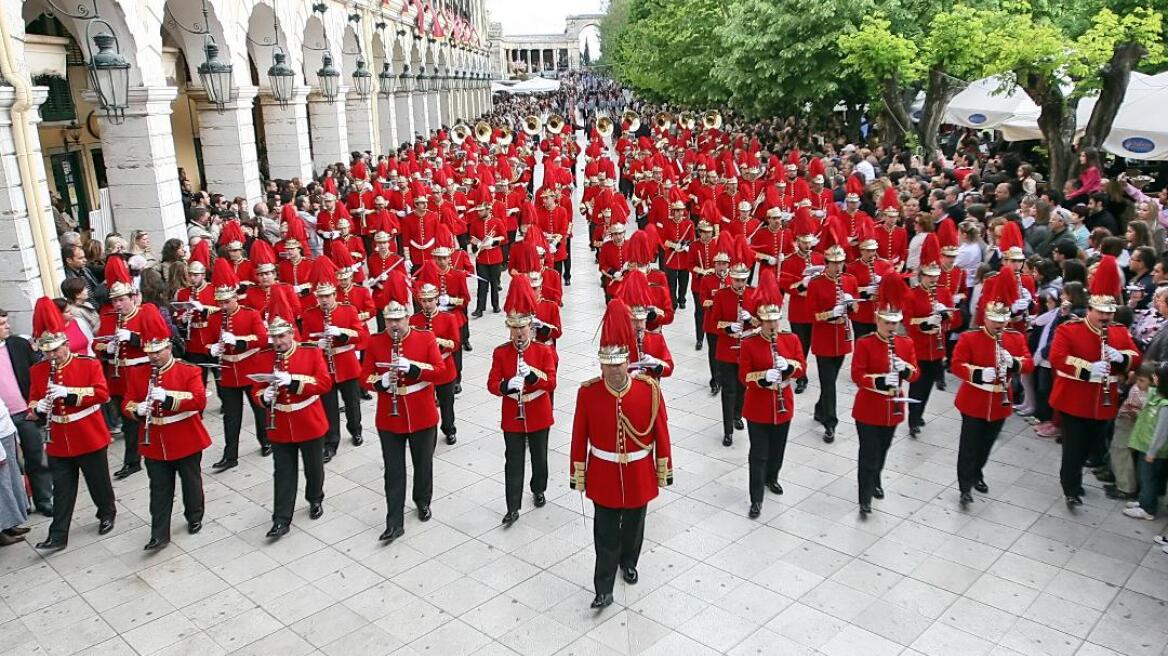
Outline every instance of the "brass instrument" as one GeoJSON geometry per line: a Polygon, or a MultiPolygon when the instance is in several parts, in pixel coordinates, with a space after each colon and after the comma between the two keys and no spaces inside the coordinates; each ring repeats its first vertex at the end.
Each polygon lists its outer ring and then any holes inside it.
{"type": "Polygon", "coordinates": [[[1005,350],[1003,344],[1004,327],[999,329],[995,336],[995,353],[996,381],[1002,388],[1000,403],[1003,407],[1010,405],[1009,390],[1008,382],[1006,378],[1007,374],[1007,369],[1004,356],[1005,350]]]}
{"type": "Polygon", "coordinates": [[[401,345],[402,339],[398,330],[394,329],[390,331],[391,341],[391,374],[392,372],[390,395],[391,393],[391,407],[390,416],[399,416],[399,397],[398,393],[399,381],[398,369],[396,367],[397,362],[401,354],[401,345]]]}
{"type": "Polygon", "coordinates": [[[121,360],[121,341],[118,334],[124,328],[125,320],[125,315],[119,312],[116,316],[115,328],[113,338],[115,347],[114,351],[111,355],[113,363],[111,378],[120,378],[121,360]]]}
{"type": "Polygon", "coordinates": [[[718,110],[710,110],[703,115],[702,122],[704,129],[719,129],[722,125],[723,121],[722,116],[718,110]]]}
{"type": "Polygon", "coordinates": [[[322,305],[324,335],[323,338],[325,342],[324,354],[329,374],[335,377],[336,373],[335,360],[333,353],[333,337],[328,332],[328,328],[332,325],[331,321],[332,309],[326,307],[322,305]]]}
{"type": "Polygon", "coordinates": [[[1107,407],[1112,406],[1111,397],[1111,362],[1107,355],[1109,331],[1109,326],[1104,325],[1101,336],[1101,358],[1106,364],[1106,369],[1103,381],[1102,401],[1101,402],[1102,406],[1107,407]]]}
{"type": "Polygon", "coordinates": [[[451,138],[454,144],[459,145],[463,144],[473,133],[472,129],[464,123],[459,123],[452,128],[451,133],[451,138]]]}
{"type": "Polygon", "coordinates": [[[543,122],[537,115],[528,115],[524,120],[523,131],[530,136],[535,136],[541,133],[543,129],[543,122]]]}
{"type": "MultiPolygon", "coordinates": [[[[896,373],[894,364],[896,359],[895,346],[895,334],[891,334],[887,342],[889,363],[889,373],[896,373]]],[[[893,415],[899,417],[903,415],[903,410],[899,401],[894,401],[893,415]]],[[[896,398],[900,396],[900,386],[898,383],[895,394],[896,398]]]]}
{"type": "Polygon", "coordinates": [[[509,147],[514,138],[512,129],[508,126],[505,126],[500,129],[500,135],[497,141],[498,145],[503,148],[509,147]]]}
{"type": "MultiPolygon", "coordinates": [[[[277,409],[279,393],[278,387],[276,393],[268,409],[266,430],[271,431],[275,430],[276,426],[277,409]]],[[[276,351],[273,371],[273,375],[283,371],[285,367],[285,353],[276,351]]],[[[276,385],[273,381],[272,385],[276,385]]]]}
{"type": "MultiPolygon", "coordinates": [[[[524,387],[525,381],[522,381],[516,397],[517,403],[517,412],[516,419],[522,421],[526,420],[524,397],[524,387]]],[[[517,356],[517,366],[516,370],[518,374],[525,364],[523,355],[526,348],[526,344],[516,344],[517,356]]]]}
{"type": "Polygon", "coordinates": [[[490,142],[493,131],[489,123],[485,121],[478,121],[473,128],[473,133],[476,140],[485,144],[490,142]]]}
{"type": "Polygon", "coordinates": [[[565,119],[558,114],[553,114],[545,121],[544,126],[548,133],[553,134],[559,134],[564,130],[565,124],[565,119]]]}
{"type": "Polygon", "coordinates": [[[677,119],[678,125],[683,129],[692,131],[696,126],[696,119],[692,111],[683,111],[678,114],[677,119]]]}
{"type": "MultiPolygon", "coordinates": [[[[785,400],[785,392],[783,387],[783,383],[780,371],[780,379],[776,384],[776,389],[778,398],[778,402],[776,414],[779,415],[785,414],[787,411],[785,400]]],[[[770,342],[772,354],[772,366],[777,369],[777,363],[780,356],[777,346],[777,334],[772,334],[770,342]]]]}
{"type": "Polygon", "coordinates": [[[627,131],[632,132],[636,132],[641,126],[640,114],[630,109],[624,112],[621,119],[628,123],[627,131]]]}
{"type": "Polygon", "coordinates": [[[663,111],[655,115],[653,120],[655,127],[662,131],[667,131],[672,127],[674,120],[673,114],[663,111]]]}
{"type": "Polygon", "coordinates": [[[614,132],[615,127],[612,119],[607,116],[601,116],[596,119],[595,126],[597,131],[601,137],[606,138],[611,136],[614,132]]]}
{"type": "Polygon", "coordinates": [[[143,420],[144,423],[142,445],[147,446],[151,445],[150,435],[157,406],[157,404],[152,398],[153,390],[159,385],[161,372],[161,367],[157,366],[152,366],[146,394],[146,399],[145,401],[148,405],[148,411],[143,420]]]}

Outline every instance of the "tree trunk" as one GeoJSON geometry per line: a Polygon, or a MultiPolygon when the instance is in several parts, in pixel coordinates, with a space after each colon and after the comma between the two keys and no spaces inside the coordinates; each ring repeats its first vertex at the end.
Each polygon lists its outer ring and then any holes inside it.
{"type": "Polygon", "coordinates": [[[1069,103],[1059,87],[1057,80],[1037,75],[1025,75],[1020,78],[1023,88],[1031,98],[1040,108],[1040,114],[1037,122],[1048,150],[1049,160],[1049,176],[1051,188],[1061,191],[1071,172],[1074,161],[1072,143],[1076,125],[1076,118],[1074,112],[1076,103],[1069,103]]]}
{"type": "Polygon", "coordinates": [[[939,140],[939,130],[948,104],[957,93],[959,89],[952,79],[945,74],[944,70],[938,67],[934,67],[930,71],[921,118],[916,127],[923,153],[924,162],[932,162],[940,151],[939,140]]]}
{"type": "Polygon", "coordinates": [[[1103,84],[1098,101],[1093,110],[1084,134],[1080,141],[1080,148],[1100,148],[1110,132],[1118,111],[1124,100],[1129,83],[1132,70],[1147,53],[1146,48],[1137,42],[1117,45],[1110,61],[1102,72],[1103,84]]]}
{"type": "Polygon", "coordinates": [[[845,113],[845,124],[849,140],[853,143],[859,144],[863,142],[863,135],[861,129],[861,125],[863,118],[862,106],[851,102],[847,102],[845,113]]]}
{"type": "Polygon", "coordinates": [[[885,105],[885,111],[889,116],[888,125],[889,130],[885,136],[885,143],[902,147],[906,131],[911,127],[911,119],[902,102],[898,76],[894,76],[888,79],[885,83],[882,90],[882,99],[885,105]]]}

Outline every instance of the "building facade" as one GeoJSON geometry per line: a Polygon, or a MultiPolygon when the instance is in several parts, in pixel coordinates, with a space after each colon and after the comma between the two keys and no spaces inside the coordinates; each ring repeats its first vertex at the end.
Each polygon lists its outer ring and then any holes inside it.
{"type": "Polygon", "coordinates": [[[464,118],[468,123],[490,107],[489,57],[485,0],[326,0],[322,3],[289,0],[7,0],[0,8],[0,236],[0,306],[13,314],[16,327],[26,331],[32,302],[42,294],[58,295],[63,274],[50,199],[59,193],[62,207],[88,229],[93,210],[94,229],[113,229],[126,236],[136,229],[150,232],[156,253],[166,238],[186,236],[179,175],[198,188],[246,199],[249,207],[262,199],[261,179],[307,178],[332,162],[348,162],[350,151],[388,152],[417,135],[464,118]],[[129,90],[123,117],[110,117],[98,107],[85,67],[99,49],[93,35],[103,32],[116,36],[116,49],[129,65],[129,90]],[[221,61],[232,66],[230,95],[222,105],[210,102],[199,73],[210,37],[221,61]],[[285,99],[275,97],[269,74],[278,54],[295,74],[285,99]],[[327,55],[340,72],[333,100],[319,76],[327,55]],[[362,96],[354,74],[359,64],[372,76],[372,93],[362,96]]]}
{"type": "Polygon", "coordinates": [[[581,33],[588,27],[598,28],[604,14],[579,14],[567,16],[564,32],[556,34],[512,35],[503,35],[500,23],[491,23],[489,30],[492,70],[505,78],[521,74],[538,75],[579,69],[583,67],[580,45],[581,33]]]}

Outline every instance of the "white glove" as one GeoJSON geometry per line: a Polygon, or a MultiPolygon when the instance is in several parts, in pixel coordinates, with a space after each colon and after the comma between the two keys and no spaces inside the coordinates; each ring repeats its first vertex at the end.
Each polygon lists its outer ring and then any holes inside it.
{"type": "Polygon", "coordinates": [[[192,311],[199,312],[204,311],[205,307],[201,302],[196,300],[190,301],[192,307],[191,308],[192,311]]]}
{"type": "Polygon", "coordinates": [[[409,371],[411,367],[412,363],[409,359],[399,355],[398,359],[394,362],[393,366],[399,371],[404,373],[409,371]]]}
{"type": "Polygon", "coordinates": [[[874,295],[878,294],[879,287],[877,283],[874,282],[868,286],[866,290],[869,295],[874,295]]]}
{"type": "Polygon", "coordinates": [[[750,320],[751,316],[747,310],[743,309],[739,310],[738,318],[740,322],[744,322],[750,320]]]}
{"type": "Polygon", "coordinates": [[[324,331],[327,336],[334,337],[339,337],[344,334],[341,328],[335,325],[331,325],[326,327],[324,331]]]}
{"type": "Polygon", "coordinates": [[[390,372],[386,372],[381,375],[380,382],[381,386],[388,389],[392,387],[392,377],[390,372]]]}
{"type": "Polygon", "coordinates": [[[532,372],[529,366],[526,362],[520,362],[518,368],[518,375],[525,378],[532,372]]]}
{"type": "Polygon", "coordinates": [[[220,357],[223,353],[224,349],[224,345],[220,343],[214,343],[209,348],[209,352],[211,356],[216,358],[220,357]]]}
{"type": "Polygon", "coordinates": [[[450,306],[451,304],[449,295],[445,294],[441,294],[438,298],[438,304],[442,306],[450,306]]]}
{"type": "Polygon", "coordinates": [[[114,341],[109,341],[105,346],[106,353],[110,355],[114,355],[119,349],[118,343],[114,341]]]}
{"type": "Polygon", "coordinates": [[[842,296],[844,304],[850,304],[855,302],[855,298],[849,293],[844,293],[842,296]]]}
{"type": "Polygon", "coordinates": [[[122,342],[126,342],[130,341],[132,334],[128,329],[122,328],[116,331],[117,341],[122,342]]]}
{"type": "Polygon", "coordinates": [[[646,368],[659,366],[663,364],[663,362],[657,358],[649,354],[643,354],[639,363],[646,368]]]}
{"type": "Polygon", "coordinates": [[[832,317],[837,318],[843,317],[846,313],[846,309],[844,305],[840,304],[842,305],[837,305],[832,308],[831,313],[832,317]]]}
{"type": "Polygon", "coordinates": [[[780,370],[771,368],[766,371],[765,378],[768,383],[775,383],[781,380],[781,374],[780,370]]]}
{"type": "Polygon", "coordinates": [[[290,373],[286,371],[279,371],[274,374],[275,379],[273,387],[282,387],[290,385],[292,378],[290,373]]]}
{"type": "Polygon", "coordinates": [[[882,280],[882,276],[879,275],[875,275],[872,280],[873,285],[878,285],[882,280]]]}
{"type": "Polygon", "coordinates": [[[992,368],[983,368],[982,371],[982,376],[981,376],[983,383],[994,383],[997,379],[997,373],[996,369],[992,368]]]}
{"type": "Polygon", "coordinates": [[[221,333],[219,342],[222,344],[230,344],[234,345],[238,341],[235,335],[230,332],[225,331],[221,333]]]}
{"type": "Polygon", "coordinates": [[[408,272],[412,271],[413,267],[413,264],[411,260],[404,260],[404,265],[407,271],[408,272]]]}
{"type": "Polygon", "coordinates": [[[1091,378],[1095,380],[1102,380],[1110,371],[1110,363],[1105,360],[1101,360],[1093,363],[1091,369],[1091,378]]]}
{"type": "Polygon", "coordinates": [[[267,405],[271,405],[274,401],[276,397],[277,392],[277,388],[274,386],[270,386],[265,388],[261,396],[263,403],[267,405]]]}
{"type": "Polygon", "coordinates": [[[1031,293],[1028,288],[1022,286],[1020,289],[1021,300],[1022,299],[1026,300],[1028,304],[1034,299],[1031,293]]]}
{"type": "Polygon", "coordinates": [[[932,326],[938,328],[942,325],[942,317],[937,314],[933,314],[928,317],[927,322],[932,326]]]}
{"type": "Polygon", "coordinates": [[[524,380],[522,376],[517,375],[509,379],[507,385],[509,391],[518,392],[522,390],[524,385],[524,380]]]}
{"type": "Polygon", "coordinates": [[[953,294],[954,302],[955,304],[959,304],[965,300],[965,294],[963,293],[953,294]]]}
{"type": "Polygon", "coordinates": [[[47,387],[47,393],[46,397],[51,400],[55,400],[64,398],[69,394],[66,388],[60,384],[50,383],[47,387]]]}
{"type": "Polygon", "coordinates": [[[736,334],[740,334],[743,329],[742,323],[730,323],[729,327],[732,333],[736,334]]]}
{"type": "Polygon", "coordinates": [[[885,382],[889,387],[894,388],[898,388],[900,384],[900,376],[898,372],[894,371],[885,375],[885,382]]]}
{"type": "Polygon", "coordinates": [[[683,247],[679,249],[682,252],[687,252],[690,250],[690,246],[687,242],[683,247]]]}
{"type": "Polygon", "coordinates": [[[328,340],[322,337],[317,342],[317,347],[323,350],[328,348],[328,340]]]}
{"type": "Polygon", "coordinates": [[[809,276],[808,277],[804,277],[800,282],[799,286],[803,287],[807,287],[808,286],[811,279],[809,276]]]}
{"type": "Polygon", "coordinates": [[[1012,303],[1011,307],[1011,311],[1015,313],[1025,311],[1029,308],[1029,301],[1023,298],[1021,298],[1012,303]]]}
{"type": "Polygon", "coordinates": [[[791,368],[791,363],[785,358],[781,356],[776,358],[773,369],[781,373],[791,368]]]}
{"type": "Polygon", "coordinates": [[[135,409],[135,413],[139,416],[144,417],[150,412],[151,408],[151,401],[148,399],[137,404],[135,409]]]}
{"type": "Polygon", "coordinates": [[[36,407],[37,412],[41,414],[48,414],[52,407],[52,401],[47,398],[43,398],[37,402],[36,407]]]}
{"type": "Polygon", "coordinates": [[[1108,346],[1105,349],[1105,356],[1107,360],[1113,363],[1122,363],[1124,360],[1124,355],[1114,347],[1108,346]]]}
{"type": "Polygon", "coordinates": [[[777,263],[777,259],[773,256],[765,256],[765,261],[769,264],[773,265],[777,263]]]}
{"type": "Polygon", "coordinates": [[[150,401],[164,402],[167,396],[167,390],[161,387],[156,386],[151,390],[150,397],[150,401]]]}
{"type": "Polygon", "coordinates": [[[944,305],[940,303],[935,301],[933,304],[933,311],[936,315],[942,312],[947,311],[947,309],[944,305]]]}
{"type": "Polygon", "coordinates": [[[905,362],[898,356],[893,356],[892,363],[892,367],[894,371],[899,372],[905,370],[907,367],[905,362]]]}
{"type": "Polygon", "coordinates": [[[822,218],[826,216],[826,212],[823,210],[814,210],[813,215],[817,218],[822,218]]]}

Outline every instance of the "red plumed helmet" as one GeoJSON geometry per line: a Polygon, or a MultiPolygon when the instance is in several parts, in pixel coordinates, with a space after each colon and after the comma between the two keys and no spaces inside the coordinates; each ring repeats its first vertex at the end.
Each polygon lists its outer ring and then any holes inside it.
{"type": "Polygon", "coordinates": [[[626,254],[628,262],[635,265],[642,266],[649,264],[652,259],[652,254],[648,236],[644,231],[639,230],[634,232],[627,242],[626,254]]]}
{"type": "Polygon", "coordinates": [[[355,263],[350,250],[342,240],[331,240],[330,249],[328,258],[317,258],[317,262],[321,259],[330,259],[336,265],[338,274],[342,273],[351,275],[355,267],[355,263]]]}
{"type": "Polygon", "coordinates": [[[411,304],[411,293],[406,276],[400,275],[390,275],[383,283],[382,290],[378,297],[375,301],[382,306],[382,314],[387,319],[401,319],[407,317],[411,314],[410,308],[411,304]]]}
{"type": "Polygon", "coordinates": [[[780,320],[783,297],[774,268],[765,266],[761,271],[755,296],[756,304],[754,312],[760,320],[780,320]]]}
{"type": "Polygon", "coordinates": [[[600,335],[599,359],[602,365],[621,365],[627,363],[630,353],[635,349],[636,339],[636,333],[632,323],[632,317],[627,305],[620,298],[609,301],[602,321],[600,335]]]}
{"type": "Polygon", "coordinates": [[[1013,303],[1020,298],[1020,293],[1018,281],[1010,270],[1005,268],[1001,272],[984,281],[982,294],[985,299],[982,309],[983,319],[1005,322],[1010,321],[1013,303]]]}
{"type": "MultiPolygon", "coordinates": [[[[509,260],[509,269],[516,274],[525,274],[540,270],[539,267],[538,257],[532,244],[526,238],[525,240],[514,243],[511,248],[509,260]]],[[[519,277],[514,275],[513,279],[519,277]]]]}
{"type": "Polygon", "coordinates": [[[293,309],[294,299],[289,298],[290,294],[281,292],[285,288],[278,288],[271,296],[267,309],[268,321],[268,332],[271,337],[291,332],[295,335],[298,335],[295,324],[298,313],[293,309]]]}
{"type": "Polygon", "coordinates": [[[648,310],[653,304],[653,300],[646,274],[638,269],[632,269],[625,275],[620,286],[619,297],[629,308],[635,319],[647,319],[648,310]]]}
{"type": "Polygon", "coordinates": [[[536,312],[537,304],[537,298],[529,279],[524,275],[519,275],[511,278],[506,299],[504,305],[504,310],[506,314],[505,322],[508,327],[522,327],[530,324],[536,312]]]}
{"type": "Polygon", "coordinates": [[[202,239],[192,248],[188,264],[188,269],[190,273],[205,273],[211,268],[211,256],[210,243],[207,239],[202,239]]]}
{"type": "Polygon", "coordinates": [[[876,312],[879,316],[887,321],[901,321],[903,317],[901,309],[907,301],[909,290],[904,278],[895,272],[889,271],[883,275],[877,290],[876,312]]]}
{"type": "Polygon", "coordinates": [[[157,352],[171,345],[171,331],[159,311],[142,311],[138,326],[143,351],[147,353],[157,352]]]}
{"type": "Polygon", "coordinates": [[[309,278],[314,287],[316,295],[320,296],[335,293],[337,285],[337,277],[338,268],[332,259],[325,257],[319,257],[314,260],[309,278]]]}
{"type": "Polygon", "coordinates": [[[62,313],[57,307],[53,299],[46,296],[38,299],[35,305],[32,319],[33,331],[39,349],[46,352],[55,350],[67,342],[64,320],[62,313]]]}
{"type": "Polygon", "coordinates": [[[256,273],[264,273],[276,270],[276,257],[272,247],[265,239],[257,239],[253,241],[249,254],[249,258],[252,262],[256,273]]]}
{"type": "Polygon", "coordinates": [[[888,187],[884,191],[880,201],[880,210],[892,213],[899,213],[900,207],[899,195],[897,191],[894,187],[888,187]]]}
{"type": "Polygon", "coordinates": [[[218,301],[228,300],[237,296],[237,291],[240,285],[240,282],[236,273],[230,262],[225,258],[220,258],[215,261],[212,276],[212,284],[214,288],[215,298],[218,301]]]}
{"type": "Polygon", "coordinates": [[[1017,260],[1024,259],[1023,240],[1022,234],[1019,225],[1012,221],[1007,221],[1002,227],[1001,232],[998,238],[998,247],[1002,254],[1004,259],[1012,259],[1017,260]]]}
{"type": "Polygon", "coordinates": [[[1090,278],[1089,287],[1089,304],[1092,308],[1104,312],[1116,312],[1116,300],[1122,298],[1122,281],[1117,260],[1113,255],[1104,255],[1099,262],[1090,278]]]}
{"type": "Polygon", "coordinates": [[[818,157],[812,157],[808,166],[808,177],[812,182],[823,183],[825,178],[825,166],[822,159],[818,157]]]}
{"type": "Polygon", "coordinates": [[[136,291],[133,285],[131,276],[125,261],[121,256],[112,256],[107,259],[105,267],[105,282],[111,299],[132,294],[136,291]]]}
{"type": "Polygon", "coordinates": [[[926,233],[920,249],[919,268],[920,273],[926,275],[935,276],[940,275],[940,259],[941,255],[939,239],[935,233],[926,233]]]}
{"type": "Polygon", "coordinates": [[[938,239],[942,250],[955,249],[958,247],[959,243],[957,227],[954,221],[950,219],[946,219],[941,221],[937,226],[936,233],[938,239]]]}
{"type": "Polygon", "coordinates": [[[230,220],[223,223],[218,242],[218,246],[225,247],[229,250],[241,250],[246,240],[240,225],[237,220],[230,220]]]}

